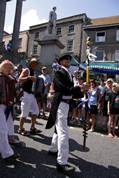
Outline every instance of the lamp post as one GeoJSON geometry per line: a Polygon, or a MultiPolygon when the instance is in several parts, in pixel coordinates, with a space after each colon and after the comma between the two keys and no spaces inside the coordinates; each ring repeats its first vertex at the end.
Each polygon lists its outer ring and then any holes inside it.
{"type": "Polygon", "coordinates": [[[23,1],[26,1],[24,0],[17,0],[16,4],[16,8],[15,15],[14,24],[12,38],[12,47],[13,55],[13,59],[12,59],[15,64],[19,63],[18,62],[18,55],[19,41],[19,35],[20,27],[21,19],[22,9],[22,5],[23,1]]]}

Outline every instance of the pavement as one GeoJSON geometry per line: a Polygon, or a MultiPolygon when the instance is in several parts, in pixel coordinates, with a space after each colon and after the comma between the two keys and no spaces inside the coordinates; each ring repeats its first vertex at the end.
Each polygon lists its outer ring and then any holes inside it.
{"type": "MultiPolygon", "coordinates": [[[[69,131],[70,141],[69,139],[70,146],[69,163],[75,167],[76,171],[68,176],[62,174],[56,171],[56,157],[48,155],[48,151],[53,133],[55,129],[45,130],[46,120],[41,119],[37,119],[37,128],[42,131],[37,135],[31,135],[28,137],[18,135],[21,143],[13,147],[21,155],[20,159],[16,165],[8,166],[4,165],[0,158],[0,178],[68,178],[66,177],[75,178],[119,178],[119,138],[109,138],[105,135],[100,133],[94,132],[92,133],[88,132],[88,136],[86,142],[86,148],[87,149],[83,150],[83,132],[82,128],[69,127],[69,131]]],[[[25,129],[29,130],[30,126],[30,120],[28,119],[25,125],[25,129]]],[[[19,122],[17,119],[15,122],[15,128],[17,132],[19,122]]]]}

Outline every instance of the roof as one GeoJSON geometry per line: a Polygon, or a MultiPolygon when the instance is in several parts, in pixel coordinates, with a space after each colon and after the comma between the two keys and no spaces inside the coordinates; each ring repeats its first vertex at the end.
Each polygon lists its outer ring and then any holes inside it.
{"type": "MultiPolygon", "coordinates": [[[[57,21],[57,25],[60,24],[65,23],[69,22],[67,23],[71,23],[73,21],[77,21],[85,19],[83,18],[88,18],[86,14],[84,13],[80,14],[67,17],[61,18],[62,19],[57,19],[56,23],[57,21]]],[[[30,30],[39,28],[43,28],[47,26],[48,24],[48,22],[40,24],[39,24],[31,26],[30,25],[30,30]]]]}
{"type": "Polygon", "coordinates": [[[5,35],[9,35],[9,33],[5,31],[3,33],[4,37],[5,35]]]}
{"type": "Polygon", "coordinates": [[[109,17],[105,17],[93,19],[92,18],[89,25],[87,25],[85,29],[89,28],[100,27],[104,26],[102,27],[106,26],[110,26],[119,25],[119,16],[113,16],[109,17]]]}
{"type": "MultiPolygon", "coordinates": [[[[22,30],[24,31],[19,31],[19,35],[24,34],[28,34],[30,32],[27,30],[22,30]]],[[[12,33],[9,33],[5,31],[4,32],[3,36],[12,36],[12,33]]]]}

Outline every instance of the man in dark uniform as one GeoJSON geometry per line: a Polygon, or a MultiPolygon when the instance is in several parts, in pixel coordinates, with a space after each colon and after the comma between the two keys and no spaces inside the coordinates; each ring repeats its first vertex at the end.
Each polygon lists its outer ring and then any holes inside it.
{"type": "Polygon", "coordinates": [[[48,129],[55,125],[56,131],[53,135],[51,146],[51,148],[49,152],[50,154],[54,154],[58,152],[57,157],[57,169],[58,171],[63,173],[67,173],[74,170],[74,167],[71,167],[68,163],[69,146],[69,142],[68,129],[67,120],[69,109],[69,103],[72,97],[72,90],[74,85],[73,82],[72,77],[69,72],[68,69],[70,65],[71,56],[69,55],[63,55],[63,56],[59,58],[59,63],[61,67],[62,68],[55,72],[53,83],[54,88],[55,92],[51,108],[51,110],[46,127],[46,129],[48,129]]]}

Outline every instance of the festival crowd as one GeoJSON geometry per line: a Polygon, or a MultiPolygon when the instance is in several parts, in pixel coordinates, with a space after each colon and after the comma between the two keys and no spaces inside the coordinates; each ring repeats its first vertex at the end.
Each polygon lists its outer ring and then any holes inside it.
{"type": "Polygon", "coordinates": [[[56,166],[58,171],[64,173],[74,171],[74,168],[68,164],[69,143],[68,128],[68,123],[71,124],[79,125],[83,123],[83,119],[85,116],[85,112],[87,112],[87,122],[86,129],[91,132],[95,132],[97,119],[99,119],[99,115],[103,116],[106,121],[107,136],[113,138],[117,137],[116,131],[119,130],[119,84],[111,78],[107,78],[105,81],[102,77],[99,82],[91,78],[89,83],[87,84],[84,77],[82,76],[80,71],[75,71],[72,76],[70,72],[70,65],[71,55],[63,55],[58,59],[56,59],[52,66],[52,75],[49,75],[47,67],[45,66],[40,67],[41,71],[40,74],[35,73],[39,66],[38,61],[34,58],[31,59],[28,64],[28,67],[24,68],[20,65],[16,66],[9,60],[4,60],[0,65],[0,153],[3,160],[6,164],[10,164],[15,162],[20,156],[17,152],[16,154],[10,145],[20,142],[15,136],[14,125],[14,120],[16,116],[16,106],[20,110],[19,117],[19,126],[18,133],[24,136],[28,136],[30,134],[36,134],[40,131],[36,127],[37,121],[35,120],[39,117],[46,118],[46,112],[50,113],[47,119],[46,129],[51,129],[54,125],[54,133],[52,138],[51,145],[48,153],[52,155],[57,154],[57,162],[56,166]],[[25,126],[25,122],[28,116],[31,118],[31,123],[30,132],[26,131],[25,126]]]}

